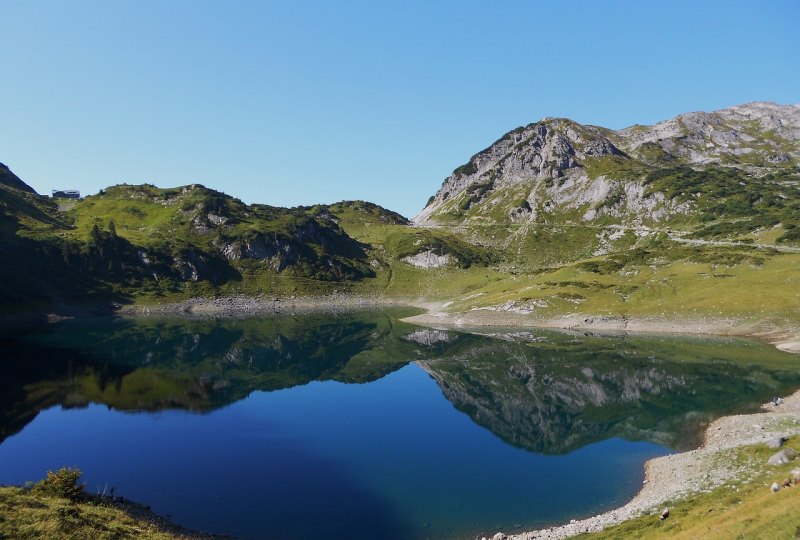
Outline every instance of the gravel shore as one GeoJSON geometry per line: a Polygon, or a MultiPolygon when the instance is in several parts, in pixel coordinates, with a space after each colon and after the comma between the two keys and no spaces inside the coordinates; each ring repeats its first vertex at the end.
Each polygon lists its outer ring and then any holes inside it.
{"type": "Polygon", "coordinates": [[[747,478],[751,473],[747,468],[725,457],[726,451],[739,447],[768,441],[779,436],[789,437],[800,434],[800,390],[777,405],[770,403],[763,405],[760,413],[728,416],[717,419],[707,429],[704,442],[699,449],[652,459],[645,464],[645,479],[641,491],[628,503],[620,508],[582,520],[573,521],[564,525],[507,536],[508,540],[564,539],[583,533],[597,531],[633,518],[649,514],[656,519],[666,503],[690,494],[710,490],[729,480],[747,478]]]}
{"type": "Polygon", "coordinates": [[[540,317],[533,313],[523,313],[498,309],[483,309],[457,313],[445,311],[442,305],[426,305],[426,313],[404,319],[405,321],[427,326],[476,327],[536,327],[569,330],[613,332],[657,333],[730,336],[756,339],[774,346],[786,352],[800,353],[800,329],[791,327],[784,328],[771,324],[734,319],[718,319],[702,318],[694,319],[644,318],[583,314],[571,314],[550,318],[540,317]]]}
{"type": "Polygon", "coordinates": [[[698,334],[734,336],[758,339],[787,352],[800,353],[800,329],[785,329],[733,319],[688,319],[676,320],[649,318],[634,319],[625,317],[569,314],[553,318],[538,317],[534,314],[485,309],[456,313],[445,311],[445,304],[420,298],[388,298],[380,296],[361,296],[342,293],[335,293],[327,296],[303,297],[231,296],[215,298],[194,298],[177,303],[123,306],[118,309],[119,314],[177,316],[192,318],[243,318],[285,313],[336,313],[387,306],[401,306],[422,309],[427,313],[405,318],[404,321],[426,326],[475,326],[536,327],[571,330],[650,333],[698,334]]]}
{"type": "Polygon", "coordinates": [[[412,299],[396,299],[380,297],[357,296],[345,294],[333,294],[328,296],[304,297],[231,296],[215,298],[193,298],[182,302],[162,304],[124,306],[117,310],[119,314],[142,316],[156,315],[161,316],[178,316],[186,318],[245,318],[278,314],[307,313],[342,313],[362,309],[394,306],[417,307],[423,308],[424,302],[418,302],[412,299]]]}

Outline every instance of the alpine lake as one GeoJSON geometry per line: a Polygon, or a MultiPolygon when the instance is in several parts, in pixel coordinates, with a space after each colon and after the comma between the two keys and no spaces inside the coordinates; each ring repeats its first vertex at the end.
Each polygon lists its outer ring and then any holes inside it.
{"type": "Polygon", "coordinates": [[[719,416],[758,409],[759,404],[800,388],[800,358],[756,342],[718,338],[683,338],[667,336],[604,336],[525,329],[458,331],[421,328],[399,320],[410,311],[393,309],[345,313],[280,315],[256,319],[91,318],[62,321],[32,333],[0,339],[0,484],[20,484],[42,478],[47,471],[67,466],[80,468],[88,492],[113,494],[146,504],[181,525],[201,531],[254,539],[357,538],[471,538],[550,525],[594,514],[625,504],[641,487],[645,460],[698,446],[706,425],[719,416]]]}

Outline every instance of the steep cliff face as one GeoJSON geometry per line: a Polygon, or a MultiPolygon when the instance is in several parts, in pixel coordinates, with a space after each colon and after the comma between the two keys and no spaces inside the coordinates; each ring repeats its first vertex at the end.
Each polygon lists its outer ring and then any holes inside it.
{"type": "Polygon", "coordinates": [[[567,119],[547,119],[509,132],[488,148],[473,156],[468,163],[458,168],[444,182],[441,188],[414,222],[419,225],[461,214],[473,216],[477,219],[488,219],[517,221],[535,219],[540,212],[549,210],[554,203],[550,196],[563,192],[565,186],[572,186],[580,175],[584,160],[604,156],[621,156],[622,152],[605,136],[604,130],[591,126],[582,126],[567,119]]]}
{"type": "Polygon", "coordinates": [[[639,225],[665,222],[691,214],[699,209],[693,200],[678,200],[665,189],[652,189],[651,176],[661,170],[683,167],[687,170],[700,170],[713,166],[734,170],[757,181],[771,174],[797,173],[800,160],[800,106],[768,103],[751,103],[710,113],[689,113],[652,126],[636,126],[616,131],[599,127],[582,125],[566,119],[546,119],[512,131],[456,169],[413,222],[421,226],[507,224],[544,224],[556,222],[592,223],[600,219],[639,225]]]}

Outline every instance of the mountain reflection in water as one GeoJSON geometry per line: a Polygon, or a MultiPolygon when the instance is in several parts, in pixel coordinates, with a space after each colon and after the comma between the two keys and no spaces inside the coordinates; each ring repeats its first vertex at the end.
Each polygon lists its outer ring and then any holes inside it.
{"type": "Polygon", "coordinates": [[[205,412],[239,401],[254,391],[272,391],[328,379],[353,384],[373,382],[415,360],[436,382],[448,400],[477,423],[514,446],[545,454],[564,453],[611,437],[647,441],[678,449],[696,445],[703,426],[720,415],[743,410],[800,386],[799,360],[759,344],[735,340],[662,337],[601,337],[544,331],[482,334],[420,328],[398,321],[399,311],[376,313],[288,316],[254,320],[200,320],[109,318],[66,321],[34,335],[0,341],[0,441],[19,431],[41,411],[57,404],[70,409],[96,402],[121,411],[152,411],[175,409],[205,412]]]}

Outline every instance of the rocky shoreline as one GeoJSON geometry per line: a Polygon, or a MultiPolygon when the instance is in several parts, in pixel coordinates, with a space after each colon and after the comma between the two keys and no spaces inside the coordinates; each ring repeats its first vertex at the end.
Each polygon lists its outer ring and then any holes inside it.
{"type": "Polygon", "coordinates": [[[657,520],[666,503],[699,492],[709,491],[727,481],[746,479],[753,475],[747,466],[725,458],[726,452],[739,447],[766,442],[781,437],[790,437],[800,434],[800,390],[778,404],[768,403],[762,406],[763,412],[722,417],[716,420],[707,427],[703,445],[695,450],[665,456],[649,460],[645,465],[645,479],[641,490],[631,501],[619,508],[583,520],[573,520],[568,524],[511,535],[499,533],[494,537],[512,540],[563,539],[585,533],[602,531],[606,528],[643,515],[650,515],[657,520]]]}
{"type": "Polygon", "coordinates": [[[250,296],[241,295],[212,298],[193,298],[180,302],[160,304],[138,304],[118,307],[116,312],[124,315],[147,316],[152,315],[197,318],[241,318],[290,313],[341,313],[354,310],[393,306],[422,309],[425,313],[404,318],[403,321],[425,326],[462,327],[533,327],[596,332],[657,333],[730,336],[755,339],[770,344],[783,351],[800,354],[800,328],[735,319],[701,319],[637,318],[609,315],[571,314],[548,318],[510,311],[481,309],[458,313],[443,310],[446,304],[419,298],[398,298],[379,296],[362,296],[343,293],[335,293],[327,296],[299,297],[250,296]]]}
{"type": "Polygon", "coordinates": [[[783,351],[800,354],[800,329],[793,326],[733,319],[700,319],[634,318],[610,315],[570,314],[550,318],[499,309],[483,309],[464,312],[445,311],[446,303],[419,298],[352,295],[344,292],[323,296],[294,296],[290,297],[237,295],[212,298],[197,297],[178,302],[159,304],[140,304],[104,306],[63,306],[57,313],[29,312],[6,316],[1,321],[9,328],[80,316],[109,312],[131,316],[172,316],[190,318],[243,318],[283,314],[308,313],[343,313],[349,311],[382,307],[403,307],[421,309],[424,313],[403,318],[405,322],[426,326],[453,327],[535,327],[577,331],[627,333],[660,333],[728,336],[755,339],[770,344],[783,351]]]}
{"type": "Polygon", "coordinates": [[[558,317],[544,318],[529,314],[498,310],[474,310],[467,312],[456,313],[442,310],[443,305],[429,305],[426,313],[406,318],[404,321],[427,326],[454,327],[535,327],[577,331],[654,334],[705,335],[715,335],[755,339],[770,344],[783,351],[800,354],[800,329],[789,326],[783,327],[773,324],[735,319],[719,319],[701,318],[697,319],[641,318],[633,318],[610,315],[568,314],[558,317]]]}

